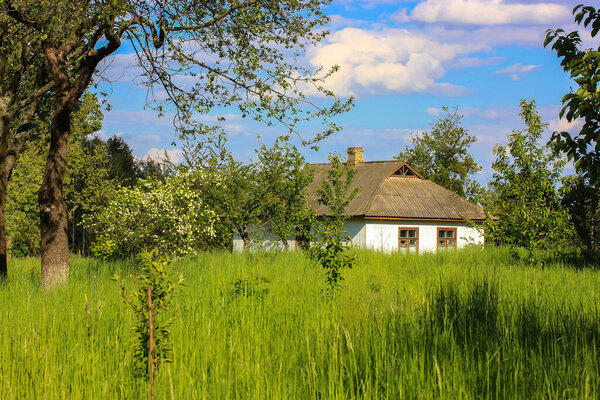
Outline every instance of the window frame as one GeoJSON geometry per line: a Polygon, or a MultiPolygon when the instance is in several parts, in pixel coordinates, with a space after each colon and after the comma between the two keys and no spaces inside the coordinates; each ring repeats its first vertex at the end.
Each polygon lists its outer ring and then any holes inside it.
{"type": "Polygon", "coordinates": [[[457,227],[437,227],[436,249],[443,248],[446,250],[449,248],[453,248],[457,250],[458,246],[457,227]],[[451,238],[446,237],[448,236],[442,237],[440,236],[440,231],[453,231],[455,235],[451,238]],[[448,246],[448,243],[449,239],[454,241],[454,246],[448,246]],[[444,246],[441,246],[439,242],[443,240],[445,242],[444,246]]]}
{"type": "MultiPolygon", "coordinates": [[[[405,227],[398,227],[398,252],[401,252],[401,240],[416,240],[416,250],[415,254],[419,254],[419,235],[420,237],[419,227],[409,227],[403,226],[405,227]],[[405,238],[401,237],[401,231],[404,230],[415,230],[416,232],[416,236],[415,238],[407,237],[405,238]]],[[[407,254],[411,253],[410,252],[410,242],[408,243],[407,254]]]]}

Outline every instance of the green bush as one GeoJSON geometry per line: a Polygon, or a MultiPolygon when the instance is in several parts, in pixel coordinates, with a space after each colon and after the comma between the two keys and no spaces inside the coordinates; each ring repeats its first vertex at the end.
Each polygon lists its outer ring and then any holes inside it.
{"type": "Polygon", "coordinates": [[[111,259],[134,256],[147,249],[156,248],[163,254],[179,257],[197,252],[209,240],[214,236],[214,226],[218,216],[205,203],[197,186],[206,177],[201,171],[191,170],[168,177],[163,180],[153,179],[140,180],[137,185],[131,188],[120,188],[107,208],[91,216],[84,221],[85,226],[95,234],[96,240],[91,247],[92,253],[105,259],[111,259]]]}

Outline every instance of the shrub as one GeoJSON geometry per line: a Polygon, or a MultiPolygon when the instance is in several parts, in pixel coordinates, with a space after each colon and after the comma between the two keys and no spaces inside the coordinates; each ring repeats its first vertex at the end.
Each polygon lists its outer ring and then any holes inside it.
{"type": "Polygon", "coordinates": [[[131,188],[120,188],[107,208],[91,216],[84,222],[87,228],[94,232],[96,239],[91,248],[94,255],[107,259],[133,256],[147,249],[156,248],[163,254],[179,257],[195,253],[209,240],[214,236],[214,226],[217,219],[216,213],[207,207],[202,198],[202,193],[197,189],[199,182],[206,178],[205,174],[198,170],[189,170],[161,180],[153,179],[140,180],[137,185],[131,188]]]}

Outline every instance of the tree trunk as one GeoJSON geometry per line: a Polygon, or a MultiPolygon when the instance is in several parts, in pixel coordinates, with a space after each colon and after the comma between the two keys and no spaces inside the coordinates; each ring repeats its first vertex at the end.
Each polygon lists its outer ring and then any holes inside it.
{"type": "Polygon", "coordinates": [[[11,126],[10,119],[6,113],[0,124],[0,130],[2,133],[0,143],[0,279],[6,278],[7,274],[8,244],[8,238],[6,230],[6,218],[5,211],[7,196],[8,183],[10,180],[11,172],[17,161],[22,148],[24,144],[29,138],[31,134],[31,122],[37,109],[40,99],[38,98],[30,103],[28,107],[24,109],[20,117],[18,127],[14,135],[10,135],[11,126]]]}
{"type": "Polygon", "coordinates": [[[8,273],[7,263],[8,245],[8,239],[6,229],[6,222],[5,211],[7,192],[8,175],[6,169],[2,167],[0,162],[0,280],[5,279],[8,273]]]}
{"type": "Polygon", "coordinates": [[[68,277],[69,269],[68,223],[67,209],[63,197],[63,181],[66,169],[67,146],[70,133],[70,118],[74,103],[66,95],[58,96],[51,128],[51,141],[43,179],[39,194],[42,266],[42,287],[48,288],[65,283],[68,277]]]}
{"type": "Polygon", "coordinates": [[[6,278],[8,273],[7,262],[7,240],[5,210],[6,202],[8,175],[7,163],[6,158],[8,150],[8,138],[10,130],[10,120],[3,111],[4,116],[1,118],[0,125],[1,134],[0,135],[0,281],[6,278]]]}
{"type": "Polygon", "coordinates": [[[238,232],[243,241],[243,250],[244,252],[248,252],[250,248],[250,242],[249,233],[246,225],[240,225],[242,226],[237,225],[238,232]]]}

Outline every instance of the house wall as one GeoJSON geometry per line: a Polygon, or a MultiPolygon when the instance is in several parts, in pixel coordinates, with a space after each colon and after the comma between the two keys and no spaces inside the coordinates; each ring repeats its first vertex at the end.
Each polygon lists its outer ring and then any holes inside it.
{"type": "MultiPolygon", "coordinates": [[[[283,250],[284,246],[276,240],[275,236],[267,230],[259,229],[255,226],[249,226],[250,234],[250,238],[256,238],[250,242],[251,250],[283,250]]],[[[243,239],[236,233],[233,234],[233,252],[241,252],[244,250],[243,239]]],[[[295,236],[291,236],[287,238],[289,249],[294,251],[296,248],[296,243],[295,236]]]]}
{"type": "MultiPolygon", "coordinates": [[[[391,252],[398,251],[398,227],[419,227],[419,252],[435,252],[437,248],[437,227],[457,227],[457,248],[462,248],[469,244],[483,244],[484,240],[482,233],[476,229],[467,226],[462,222],[418,221],[372,220],[367,220],[360,218],[354,218],[347,221],[344,226],[354,247],[371,249],[380,251],[391,252]]],[[[275,249],[275,238],[267,232],[260,233],[265,240],[253,245],[258,246],[262,249],[275,249]]],[[[243,241],[236,233],[233,238],[233,251],[238,252],[243,251],[243,241]]],[[[288,237],[289,250],[296,250],[295,237],[288,237]]],[[[282,250],[282,244],[277,245],[282,250]]]]}
{"type": "Polygon", "coordinates": [[[345,222],[344,226],[344,230],[347,231],[349,237],[351,238],[351,242],[354,247],[366,247],[366,224],[364,219],[358,218],[353,218],[345,222]]]}
{"type": "Polygon", "coordinates": [[[367,238],[365,247],[367,248],[389,252],[398,251],[398,227],[415,227],[419,228],[419,252],[435,252],[437,248],[437,228],[449,227],[450,228],[457,228],[457,248],[464,248],[468,243],[477,244],[483,244],[484,240],[482,233],[474,228],[468,227],[465,223],[459,222],[419,221],[374,220],[366,220],[365,229],[367,238]]]}
{"type": "MultiPolygon", "coordinates": [[[[360,218],[353,218],[345,222],[344,228],[347,232],[353,246],[358,247],[366,247],[366,241],[365,220],[360,218]]],[[[261,230],[261,231],[256,230],[253,236],[251,233],[251,237],[262,238],[251,243],[252,249],[271,250],[277,249],[279,250],[283,250],[283,245],[277,242],[276,237],[269,232],[261,230]]],[[[243,241],[237,233],[234,233],[233,238],[233,252],[243,252],[243,241]]],[[[290,250],[296,250],[297,248],[295,235],[287,238],[290,250]]],[[[256,229],[256,227],[250,226],[249,230],[256,229]]]]}

